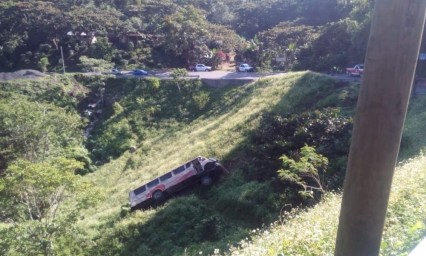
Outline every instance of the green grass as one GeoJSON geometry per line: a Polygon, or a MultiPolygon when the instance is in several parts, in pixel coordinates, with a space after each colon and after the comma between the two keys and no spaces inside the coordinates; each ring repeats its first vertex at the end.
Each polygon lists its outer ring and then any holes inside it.
{"type": "MultiPolygon", "coordinates": [[[[282,216],[283,222],[277,221],[267,228],[260,230],[253,230],[251,237],[240,241],[239,245],[229,250],[226,255],[243,255],[247,256],[264,255],[333,255],[339,216],[341,200],[341,194],[328,194],[323,201],[313,208],[292,212],[282,216]]],[[[380,255],[407,255],[421,240],[426,234],[426,187],[426,155],[421,155],[397,167],[392,187],[383,236],[380,255]]]]}
{"type": "MultiPolygon", "coordinates": [[[[213,88],[208,89],[210,101],[199,115],[188,114],[192,119],[176,117],[172,120],[166,117],[156,119],[155,129],[151,126],[140,127],[146,135],[135,153],[126,152],[118,158],[107,163],[87,177],[104,191],[105,200],[95,208],[85,213],[85,219],[79,223],[102,246],[106,246],[111,241],[115,241],[111,254],[125,254],[145,247],[151,249],[145,255],[168,255],[183,254],[184,248],[190,256],[202,249],[207,249],[212,253],[217,246],[222,251],[228,249],[228,241],[237,241],[242,237],[247,236],[252,228],[267,224],[278,216],[282,199],[272,191],[268,183],[249,182],[241,176],[240,152],[246,143],[249,136],[258,126],[263,113],[267,112],[294,113],[326,107],[342,107],[344,111],[351,113],[355,103],[353,95],[357,87],[337,82],[324,76],[308,72],[296,72],[279,78],[261,79],[254,83],[239,87],[213,88]],[[128,200],[128,192],[138,186],[198,155],[216,157],[226,164],[233,174],[225,178],[221,184],[206,192],[199,191],[193,196],[173,199],[158,209],[135,213],[121,217],[122,207],[128,200]],[[204,226],[193,229],[199,222],[208,223],[221,230],[220,237],[209,241],[209,236],[202,240],[204,226]],[[197,208],[185,214],[189,219],[182,218],[176,223],[173,212],[178,211],[180,206],[193,208],[194,204],[197,208]],[[169,230],[179,223],[188,223],[176,234],[171,236],[169,230]],[[159,233],[163,238],[149,237],[148,230],[159,233]],[[212,216],[212,220],[205,217],[212,216]],[[116,237],[123,237],[124,241],[116,237]]],[[[113,86],[114,94],[122,106],[131,105],[131,99],[125,96],[136,86],[127,83],[113,86]]],[[[179,102],[177,97],[181,97],[176,90],[176,95],[169,95],[171,102],[179,102]]],[[[96,251],[98,255],[104,251],[96,251]]]]}
{"type": "Polygon", "coordinates": [[[50,103],[64,108],[75,109],[80,100],[82,100],[89,91],[85,86],[75,80],[74,76],[68,75],[65,76],[61,75],[53,75],[37,79],[38,80],[28,80],[26,79],[6,81],[0,82],[0,90],[1,92],[0,97],[15,93],[27,95],[30,100],[40,102],[50,103]]]}
{"type": "Polygon", "coordinates": [[[404,126],[403,134],[401,142],[401,146],[400,153],[398,158],[400,162],[401,161],[414,157],[426,149],[426,134],[425,130],[426,118],[426,112],[424,111],[426,104],[426,96],[420,95],[411,99],[406,119],[404,126]]]}
{"type": "MultiPolygon", "coordinates": [[[[262,114],[266,112],[293,113],[329,107],[340,107],[343,113],[353,114],[357,92],[356,86],[337,82],[325,77],[307,72],[290,73],[283,78],[265,79],[241,87],[213,89],[209,90],[210,101],[203,113],[192,120],[186,120],[183,125],[176,119],[172,121],[175,125],[167,125],[169,120],[160,121],[155,130],[147,130],[148,135],[134,154],[127,152],[117,159],[106,164],[96,172],[88,176],[97,186],[102,187],[105,193],[105,199],[97,208],[85,213],[85,219],[79,224],[87,229],[92,237],[102,245],[107,245],[111,241],[115,249],[111,254],[126,254],[144,249],[147,255],[183,255],[185,250],[188,255],[194,255],[201,251],[205,254],[212,254],[217,249],[238,255],[276,255],[281,252],[291,255],[327,255],[333,252],[340,201],[339,195],[330,194],[315,208],[292,213],[291,220],[286,220],[284,226],[276,221],[268,231],[250,231],[268,224],[271,218],[261,219],[262,214],[279,217],[279,206],[275,205],[270,208],[258,209],[255,202],[249,200],[257,187],[270,186],[265,183],[241,184],[245,181],[239,177],[238,153],[247,141],[248,135],[257,128],[262,114]],[[206,193],[208,198],[199,193],[190,196],[173,199],[158,209],[135,213],[121,217],[121,206],[126,204],[128,191],[198,155],[215,156],[229,164],[234,173],[225,178],[225,182],[206,193]],[[223,231],[219,240],[211,241],[200,239],[200,232],[195,232],[198,215],[215,216],[215,225],[223,231]],[[248,238],[241,244],[249,248],[240,250],[234,249],[228,251],[229,247],[244,237],[248,238]],[[186,214],[189,219],[184,217],[175,219],[175,215],[185,215],[185,211],[181,212],[179,207],[191,207],[186,214]],[[166,230],[173,230],[177,226],[182,225],[176,235],[172,235],[166,230]],[[162,238],[149,236],[150,230],[161,234],[162,238]]],[[[425,229],[416,220],[410,229],[413,235],[409,237],[395,231],[395,226],[387,225],[388,233],[399,234],[401,241],[399,247],[387,241],[385,236],[383,248],[404,251],[419,239],[418,232],[425,229]]],[[[413,102],[407,123],[415,125],[411,118],[419,113],[422,102],[413,102]]],[[[418,153],[424,143],[419,141],[416,149],[411,151],[402,149],[401,154],[412,155],[418,153]]],[[[416,134],[407,134],[419,128],[407,128],[405,135],[406,139],[415,141],[416,134]]],[[[261,200],[278,203],[282,201],[267,197],[274,192],[265,190],[266,198],[261,200]]],[[[417,213],[413,218],[417,218],[423,213],[417,213]]],[[[421,119],[417,127],[422,123],[421,119]]]]}
{"type": "MultiPolygon", "coordinates": [[[[205,254],[212,254],[217,248],[222,252],[229,250],[229,246],[246,237],[250,240],[260,234],[250,231],[267,224],[279,216],[279,208],[285,204],[285,198],[281,198],[272,191],[268,182],[247,181],[243,178],[244,168],[259,168],[251,165],[241,165],[242,161],[248,161],[239,153],[249,141],[250,134],[259,127],[262,114],[268,112],[295,113],[330,107],[338,107],[345,113],[352,115],[356,101],[357,85],[337,82],[327,77],[307,72],[289,73],[282,78],[262,79],[254,83],[239,87],[214,88],[207,89],[210,100],[202,112],[192,114],[188,108],[184,114],[178,114],[162,104],[164,114],[160,114],[150,123],[145,123],[136,129],[143,129],[144,137],[135,153],[126,152],[118,158],[107,163],[87,177],[104,191],[105,200],[95,208],[86,212],[84,220],[78,224],[87,230],[94,241],[102,247],[110,245],[111,255],[125,255],[143,251],[145,255],[183,255],[184,251],[189,255],[194,255],[201,251],[205,254]],[[196,191],[190,195],[170,200],[165,205],[155,209],[123,215],[122,206],[126,204],[130,190],[198,155],[214,156],[222,160],[233,173],[209,191],[196,191]]],[[[275,223],[270,233],[258,237],[259,244],[265,244],[275,228],[294,228],[294,238],[285,238],[276,245],[259,246],[259,250],[265,250],[260,255],[275,255],[288,245],[296,246],[285,254],[305,255],[306,249],[312,247],[312,251],[309,255],[321,255],[332,252],[335,238],[334,233],[336,228],[329,222],[337,220],[339,205],[337,195],[329,195],[319,206],[302,214],[299,212],[291,218],[301,218],[306,215],[305,220],[298,222],[286,221],[287,225],[281,226],[275,223]],[[324,212],[334,214],[334,218],[320,219],[315,216],[325,216],[324,212]],[[317,234],[311,238],[306,234],[317,234]],[[307,223],[302,228],[300,222],[307,223]]],[[[112,88],[119,104],[133,116],[134,111],[129,109],[134,99],[127,96],[135,87],[130,81],[112,88]]],[[[188,97],[176,91],[175,95],[168,93],[169,101],[175,104],[182,104],[181,99],[188,97]]],[[[91,252],[98,255],[106,252],[101,249],[91,252]]],[[[144,96],[144,100],[150,100],[149,96],[144,96]]]]}
{"type": "Polygon", "coordinates": [[[132,154],[127,152],[118,159],[107,164],[89,176],[92,181],[106,189],[107,199],[90,218],[97,220],[103,216],[119,212],[121,205],[127,202],[127,194],[129,190],[165,172],[198,155],[214,156],[222,160],[231,156],[233,151],[238,149],[246,140],[248,133],[256,129],[261,114],[268,111],[292,112],[295,104],[299,105],[310,98],[309,94],[319,95],[326,92],[320,88],[331,84],[330,79],[318,75],[302,72],[289,74],[283,78],[269,79],[264,79],[249,85],[233,88],[212,89],[211,94],[212,102],[210,107],[203,115],[178,129],[163,129],[159,127],[153,136],[148,136],[143,142],[139,150],[132,154]],[[294,89],[295,84],[300,87],[294,89]],[[289,94],[290,88],[294,88],[289,94]]]}
{"type": "MultiPolygon", "coordinates": [[[[118,159],[104,166],[89,176],[95,183],[107,187],[109,198],[102,207],[110,209],[115,208],[117,212],[121,205],[128,201],[127,194],[129,190],[165,172],[198,155],[215,156],[222,160],[244,141],[246,133],[256,126],[259,117],[262,112],[270,110],[278,103],[289,88],[292,80],[297,79],[301,74],[292,74],[286,79],[273,81],[269,87],[253,85],[244,87],[234,88],[225,92],[212,92],[217,99],[217,105],[201,117],[179,130],[163,131],[156,136],[150,137],[143,142],[142,149],[132,154],[126,153],[118,159]],[[124,170],[129,159],[135,162],[135,168],[124,170]],[[122,204],[111,203],[118,201],[122,204]],[[226,111],[222,109],[225,105],[226,111]]],[[[105,215],[104,211],[101,211],[100,215],[105,215]]],[[[93,218],[99,218],[95,214],[93,218]]]]}
{"type": "MultiPolygon", "coordinates": [[[[159,83],[152,81],[119,79],[78,76],[55,77],[34,85],[26,81],[1,84],[4,91],[28,94],[33,100],[52,101],[63,107],[84,107],[86,102],[78,104],[79,97],[90,91],[97,92],[101,83],[105,83],[107,107],[99,124],[109,128],[121,123],[130,125],[130,139],[137,149],[134,153],[127,151],[98,167],[98,170],[85,176],[100,192],[103,199],[97,206],[84,212],[78,226],[87,233],[84,255],[198,255],[201,250],[205,256],[217,252],[236,255],[277,255],[282,252],[286,255],[327,255],[333,252],[341,196],[329,193],[315,208],[294,210],[287,216],[280,216],[280,208],[292,201],[283,194],[277,193],[277,182],[273,180],[261,181],[247,178],[244,174],[252,169],[262,173],[262,167],[250,165],[250,156],[244,151],[250,143],[250,137],[259,127],[264,113],[272,112],[284,115],[332,107],[339,108],[341,114],[353,116],[359,86],[333,80],[329,77],[309,72],[296,72],[277,78],[261,79],[253,83],[238,87],[208,88],[189,83],[179,91],[172,81],[159,83]],[[232,173],[223,177],[220,183],[208,190],[196,189],[184,196],[173,198],[159,208],[128,213],[125,207],[128,201],[128,192],[142,184],[199,155],[218,157],[232,173]],[[140,105],[141,99],[153,106],[160,106],[159,111],[151,116],[137,119],[145,110],[146,105],[140,105]],[[114,102],[123,108],[118,113],[113,108],[114,102]],[[78,96],[70,95],[61,100],[61,95],[78,92],[78,96]],[[193,108],[196,98],[202,109],[193,108]],[[83,87],[78,83],[84,83],[87,87],[83,87]]],[[[393,196],[396,206],[391,205],[383,245],[383,255],[391,255],[391,251],[405,252],[414,245],[425,231],[424,216],[425,191],[421,186],[424,182],[425,157],[422,156],[401,166],[395,178],[393,196]]],[[[401,147],[400,158],[401,162],[418,155],[426,144],[422,129],[426,121],[423,111],[426,99],[416,98],[410,105],[401,147]]],[[[102,128],[95,130],[93,136],[101,136],[102,128]]]]}

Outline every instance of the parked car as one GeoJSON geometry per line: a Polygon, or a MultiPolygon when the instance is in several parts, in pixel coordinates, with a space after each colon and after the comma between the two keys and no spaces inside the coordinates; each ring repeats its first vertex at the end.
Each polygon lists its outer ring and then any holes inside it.
{"type": "Polygon", "coordinates": [[[363,73],[364,69],[364,65],[362,64],[358,64],[356,65],[352,68],[346,68],[346,72],[348,76],[361,76],[363,73]]]}
{"type": "Polygon", "coordinates": [[[112,74],[117,75],[123,75],[123,73],[120,69],[116,68],[113,68],[111,71],[112,74]]]}
{"type": "Polygon", "coordinates": [[[141,209],[163,202],[167,197],[179,191],[197,184],[200,184],[204,186],[208,186],[212,184],[213,180],[218,178],[221,173],[224,169],[216,159],[212,158],[206,158],[200,156],[152,180],[129,192],[129,202],[132,210],[141,209]]]}
{"type": "Polygon", "coordinates": [[[148,75],[148,72],[144,70],[140,69],[136,69],[132,71],[132,74],[136,76],[144,76],[148,75]]]}
{"type": "Polygon", "coordinates": [[[194,66],[190,67],[190,70],[193,71],[211,71],[212,69],[212,67],[204,65],[205,64],[197,64],[194,66]]]}
{"type": "Polygon", "coordinates": [[[237,72],[254,72],[255,70],[256,69],[248,64],[244,63],[241,64],[236,67],[237,72]]]}

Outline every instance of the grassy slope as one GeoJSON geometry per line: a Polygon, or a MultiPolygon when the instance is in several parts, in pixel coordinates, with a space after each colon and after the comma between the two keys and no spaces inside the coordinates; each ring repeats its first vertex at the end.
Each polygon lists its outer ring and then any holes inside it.
{"type": "Polygon", "coordinates": [[[262,112],[272,109],[281,99],[295,79],[299,79],[301,74],[292,74],[281,80],[271,80],[267,88],[261,85],[267,81],[261,82],[257,85],[250,85],[246,87],[234,88],[220,95],[221,99],[216,99],[219,107],[228,105],[226,110],[216,108],[193,122],[181,130],[148,138],[143,146],[147,151],[138,151],[133,155],[127,153],[118,159],[104,166],[90,177],[98,185],[107,188],[108,198],[91,218],[98,219],[105,215],[118,213],[121,205],[127,202],[129,190],[165,172],[198,155],[214,156],[222,160],[245,139],[244,134],[255,126],[257,119],[262,112]],[[138,162],[139,168],[123,171],[129,159],[138,162]]]}
{"type": "Polygon", "coordinates": [[[404,126],[404,130],[401,143],[401,147],[399,156],[399,160],[403,161],[407,159],[418,155],[422,151],[426,150],[426,134],[425,130],[426,118],[426,112],[424,111],[426,104],[426,96],[420,95],[411,99],[408,111],[406,120],[404,126]]]}
{"type": "MultiPolygon", "coordinates": [[[[134,154],[126,153],[119,158],[105,165],[96,172],[88,176],[97,186],[102,187],[105,193],[105,199],[97,208],[85,213],[85,220],[79,223],[88,230],[90,235],[102,239],[103,233],[107,232],[119,232],[111,237],[128,236],[125,240],[129,240],[133,237],[127,233],[135,232],[139,229],[149,229],[163,218],[171,217],[167,212],[178,207],[180,200],[187,200],[184,205],[199,204],[201,209],[213,204],[215,209],[206,210],[207,214],[217,214],[224,218],[228,218],[221,207],[216,205],[215,198],[201,202],[199,198],[188,197],[184,199],[173,200],[160,209],[134,213],[124,218],[120,217],[121,206],[127,203],[128,191],[198,155],[214,156],[226,162],[236,163],[238,159],[232,159],[239,147],[244,144],[249,133],[256,129],[262,112],[277,111],[283,113],[291,113],[319,107],[334,106],[335,100],[348,101],[353,105],[353,91],[346,89],[347,85],[338,83],[327,77],[307,72],[289,73],[285,77],[270,79],[262,79],[252,84],[240,87],[211,89],[210,94],[212,102],[205,114],[188,124],[184,125],[182,129],[170,129],[156,132],[157,136],[150,136],[134,154]],[[339,93],[331,95],[329,91],[336,91],[339,93]]],[[[233,181],[228,181],[228,187],[221,186],[236,194],[240,201],[245,201],[250,194],[261,188],[258,184],[239,185],[238,189],[234,189],[233,181]]],[[[235,233],[223,238],[229,240],[238,239],[247,232],[247,220],[235,219],[225,221],[241,222],[242,226],[234,225],[235,233]],[[243,226],[242,234],[238,231],[243,226]]],[[[182,252],[184,247],[190,246],[189,253],[197,251],[201,247],[212,253],[215,243],[204,243],[197,245],[192,245],[182,242],[180,246],[182,252]]],[[[178,223],[162,223],[160,229],[170,229],[178,223]]],[[[133,243],[119,241],[121,247],[133,243]]],[[[170,255],[171,252],[164,251],[162,255],[170,255]]],[[[227,166],[234,170],[239,166],[227,166]]],[[[228,247],[222,243],[221,249],[228,247]]],[[[176,236],[163,239],[176,239],[176,236]]],[[[279,216],[277,211],[274,215],[279,216]]]]}
{"type": "MultiPolygon", "coordinates": [[[[411,100],[407,115],[399,157],[400,162],[394,177],[381,248],[381,255],[407,255],[413,248],[426,234],[426,187],[426,156],[424,152],[426,145],[426,138],[424,130],[426,122],[426,115],[424,111],[426,104],[426,97],[418,96],[411,100]]],[[[338,215],[340,211],[341,194],[329,194],[319,205],[305,211],[295,212],[283,217],[286,221],[275,223],[265,230],[253,230],[253,237],[243,241],[226,253],[232,255],[281,255],[329,255],[333,255],[335,239],[337,233],[338,215]]]]}
{"type": "MultiPolygon", "coordinates": [[[[353,95],[345,89],[348,85],[336,83],[328,77],[308,72],[289,73],[281,78],[263,79],[242,87],[210,89],[211,104],[203,115],[189,123],[176,126],[171,129],[161,127],[144,141],[142,146],[133,154],[127,153],[105,165],[88,177],[105,191],[106,199],[96,208],[86,213],[85,220],[81,222],[82,227],[87,227],[91,235],[102,240],[105,233],[111,233],[110,237],[126,237],[127,242],[117,241],[120,247],[132,247],[134,236],[128,234],[134,231],[138,233],[155,228],[156,223],[161,223],[158,230],[164,232],[176,225],[182,226],[187,220],[181,220],[177,223],[165,223],[173,214],[174,209],[179,208],[179,204],[198,207],[206,214],[217,216],[224,222],[227,230],[235,229],[235,231],[222,236],[220,249],[228,247],[225,240],[234,241],[247,233],[250,223],[257,222],[259,226],[266,221],[258,210],[268,211],[265,209],[253,209],[252,204],[246,204],[253,193],[267,193],[265,185],[259,183],[237,184],[241,179],[234,177],[228,178],[226,184],[216,189],[216,194],[226,194],[229,190],[229,206],[223,206],[219,199],[224,198],[211,192],[211,199],[199,195],[172,200],[162,208],[132,214],[124,218],[120,217],[121,206],[128,202],[128,191],[149,180],[198,155],[214,156],[229,163],[238,163],[238,159],[232,159],[245,142],[251,131],[256,129],[262,113],[269,111],[277,111],[291,113],[321,107],[332,106],[337,98],[353,100],[353,95]],[[246,219],[238,217],[244,209],[254,212],[251,218],[246,219]],[[329,92],[337,87],[340,94],[330,96],[329,92]],[[239,204],[234,207],[239,210],[229,209],[234,202],[239,204]]],[[[204,242],[191,244],[186,241],[171,247],[182,253],[185,247],[189,247],[189,252],[194,252],[201,248],[213,251],[218,242],[204,242]]],[[[164,240],[175,240],[181,237],[165,235],[164,240]]],[[[114,253],[121,254],[132,249],[128,248],[114,253]]],[[[164,251],[164,256],[178,252],[164,251]]],[[[138,238],[145,242],[146,233],[138,238]]],[[[226,166],[234,171],[239,166],[226,166]]]]}
{"type": "Polygon", "coordinates": [[[77,82],[70,76],[54,75],[56,76],[48,76],[34,80],[16,80],[0,82],[0,89],[3,95],[16,93],[28,96],[29,100],[40,102],[47,102],[65,108],[75,110],[76,106],[81,99],[85,97],[85,95],[89,90],[77,82]]]}
{"type": "MultiPolygon", "coordinates": [[[[338,222],[338,216],[340,209],[341,195],[329,194],[320,204],[313,208],[305,211],[289,214],[285,223],[276,222],[270,228],[263,230],[254,230],[252,241],[246,240],[241,241],[238,247],[232,249],[226,254],[235,255],[281,255],[328,255],[333,255],[338,222]]],[[[381,248],[381,255],[406,255],[426,234],[425,218],[426,214],[426,190],[424,184],[426,184],[426,156],[423,155],[409,161],[398,168],[394,178],[381,248]]]]}
{"type": "MultiPolygon", "coordinates": [[[[209,200],[203,198],[203,193],[174,199],[159,209],[139,212],[124,216],[120,214],[122,205],[127,204],[127,193],[131,189],[198,155],[215,156],[227,163],[232,163],[231,170],[238,170],[238,162],[235,156],[240,146],[244,144],[249,133],[256,129],[261,114],[270,110],[291,113],[312,108],[331,106],[337,101],[348,101],[349,112],[355,96],[353,90],[345,90],[346,85],[333,82],[329,78],[307,72],[289,73],[282,78],[264,79],[246,86],[231,88],[210,89],[211,102],[203,115],[188,123],[180,123],[176,126],[163,128],[161,126],[154,132],[150,131],[149,136],[134,154],[127,153],[103,166],[96,172],[87,176],[91,180],[103,191],[105,198],[97,207],[85,213],[85,217],[79,224],[88,231],[90,237],[95,237],[106,245],[112,236],[111,247],[127,247],[128,252],[133,250],[127,241],[133,237],[137,240],[146,238],[137,234],[138,230],[158,228],[159,231],[174,229],[184,223],[177,219],[167,223],[161,222],[170,218],[174,212],[198,211],[197,207],[204,208],[209,204],[214,206],[212,210],[200,210],[206,214],[217,213],[224,208],[217,207],[216,197],[209,200]],[[178,209],[180,204],[191,209],[178,209]],[[338,92],[332,95],[329,91],[338,92]]],[[[266,231],[255,231],[248,235],[249,226],[246,220],[240,219],[224,220],[236,222],[230,227],[237,230],[224,238],[235,245],[243,236],[252,237],[240,243],[247,248],[241,250],[234,248],[227,252],[237,255],[275,255],[281,252],[292,255],[331,255],[334,244],[336,223],[340,200],[339,195],[330,195],[321,204],[310,210],[292,214],[286,224],[276,223],[266,231]],[[253,238],[252,244],[247,242],[253,238]]],[[[389,255],[393,252],[406,252],[425,231],[424,219],[417,216],[425,216],[425,174],[426,157],[420,157],[401,167],[395,178],[393,194],[383,246],[383,255],[389,255]]],[[[45,100],[50,101],[72,92],[64,104],[63,100],[57,102],[59,106],[75,108],[75,96],[79,97],[85,93],[85,89],[69,78],[56,77],[41,83],[28,81],[18,82],[19,87],[8,87],[9,83],[3,83],[5,92],[12,89],[33,96],[37,100],[45,100]]],[[[423,129],[426,119],[423,109],[426,104],[426,99],[419,97],[411,103],[405,126],[400,157],[400,161],[418,155],[426,143],[423,129]]],[[[215,187],[209,195],[223,193],[225,189],[238,193],[234,195],[244,202],[251,194],[264,189],[256,183],[244,185],[237,177],[228,177],[222,186],[215,187]]],[[[192,255],[200,250],[204,250],[204,255],[213,253],[214,248],[220,248],[222,253],[227,247],[226,242],[218,243],[203,242],[191,244],[185,241],[172,253],[165,250],[161,255],[183,255],[184,248],[188,248],[188,255],[192,255]]],[[[154,255],[147,246],[132,252],[141,255],[154,255]]],[[[172,236],[163,239],[177,239],[172,236]]],[[[119,251],[123,255],[124,249],[119,251]]]]}

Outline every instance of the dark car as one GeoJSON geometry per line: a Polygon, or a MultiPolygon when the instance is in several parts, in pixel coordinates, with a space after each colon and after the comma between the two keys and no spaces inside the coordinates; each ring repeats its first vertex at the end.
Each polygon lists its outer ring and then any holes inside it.
{"type": "Polygon", "coordinates": [[[132,74],[136,76],[144,76],[148,75],[148,72],[144,70],[140,69],[136,69],[132,71],[132,74]]]}

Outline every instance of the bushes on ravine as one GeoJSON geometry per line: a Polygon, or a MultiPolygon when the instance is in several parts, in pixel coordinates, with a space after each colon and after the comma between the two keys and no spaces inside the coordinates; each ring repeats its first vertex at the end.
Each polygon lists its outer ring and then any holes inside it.
{"type": "Polygon", "coordinates": [[[276,176],[276,172],[281,166],[280,157],[285,154],[289,156],[297,153],[305,144],[315,148],[318,153],[329,159],[329,165],[325,185],[329,188],[335,188],[340,186],[343,180],[346,161],[346,157],[349,151],[352,123],[351,118],[342,116],[337,109],[324,109],[297,114],[285,115],[270,113],[264,115],[261,121],[260,127],[255,131],[246,147],[246,154],[250,156],[252,165],[258,168],[251,168],[246,171],[246,175],[257,180],[268,180],[276,176]]]}
{"type": "MultiPolygon", "coordinates": [[[[110,79],[103,82],[92,81],[91,84],[104,83],[103,101],[101,114],[96,116],[95,128],[91,133],[88,142],[88,147],[91,151],[95,160],[100,163],[105,162],[118,157],[128,149],[137,147],[142,144],[146,136],[153,136],[152,132],[157,133],[162,129],[174,129],[174,127],[192,120],[201,114],[203,110],[207,107],[210,101],[210,97],[208,91],[201,86],[201,82],[197,80],[186,80],[180,79],[175,81],[169,80],[160,81],[154,77],[147,79],[110,79]],[[179,84],[178,88],[175,83],[179,84]]],[[[95,85],[94,91],[99,91],[95,85]]]]}

